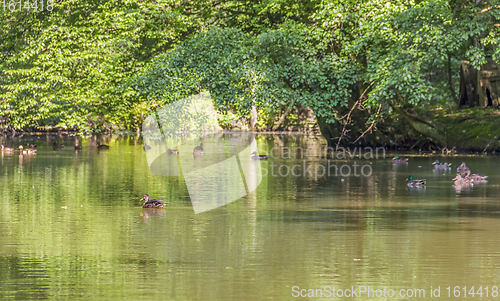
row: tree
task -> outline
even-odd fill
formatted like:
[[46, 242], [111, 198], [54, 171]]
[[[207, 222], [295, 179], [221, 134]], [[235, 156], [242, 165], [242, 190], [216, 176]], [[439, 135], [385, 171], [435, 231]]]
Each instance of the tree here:
[[17, 129], [47, 126], [68, 129], [76, 128], [83, 132], [89, 132], [117, 126], [128, 128], [140, 126], [141, 118], [134, 118], [148, 111], [147, 106], [139, 101], [135, 95], [120, 92], [120, 86], [131, 76], [137, 73], [152, 56], [165, 50], [194, 28], [192, 19], [171, 8], [171, 1], [150, 3], [131, 1], [113, 1], [85, 1], [76, 3], [68, 1], [54, 3], [49, 12], [47, 5], [43, 10], [31, 11], [17, 8], [13, 11], [0, 11], [0, 111], [4, 119], [8, 119], [10, 126]]

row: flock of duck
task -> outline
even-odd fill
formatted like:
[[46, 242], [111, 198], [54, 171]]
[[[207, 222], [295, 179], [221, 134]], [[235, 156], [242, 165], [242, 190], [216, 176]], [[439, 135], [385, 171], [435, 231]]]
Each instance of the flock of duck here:
[[[200, 145], [195, 147], [193, 151], [193, 156], [196, 157], [200, 157], [204, 156], [205, 153], [203, 143], [200, 143]], [[267, 160], [269, 156], [267, 155], [259, 155], [255, 150], [252, 154], [251, 152], [250, 158], [253, 160]], [[179, 153], [180, 152], [176, 149], [170, 149], [170, 147], [167, 151], [168, 156], [169, 155], [178, 155]], [[146, 151], [152, 148], [150, 147], [152, 146], [145, 145], [144, 146], [144, 150]]]
[[[452, 180], [455, 188], [467, 188], [471, 187], [476, 184], [486, 183], [487, 176], [480, 174], [472, 174], [470, 170], [466, 165], [464, 161], [457, 169], [457, 174]], [[411, 175], [406, 179], [407, 183], [407, 186], [413, 188], [424, 188], [426, 183], [426, 179], [414, 179]], [[451, 170], [451, 163], [443, 163], [437, 160], [431, 164], [434, 164], [434, 169], [447, 170]], [[400, 158], [398, 155], [393, 158], [394, 163], [404, 163], [408, 162], [408, 158]]]
[[[14, 154], [18, 150], [20, 155], [35, 155], [37, 151], [37, 145], [28, 143], [25, 145], [27, 146], [21, 145], [18, 146], [17, 150], [13, 148], [7, 147], [2, 144], [1, 147], [1, 153], [4, 154], [8, 154], [6, 155]], [[54, 151], [65, 148], [65, 144], [59, 144], [55, 142], [53, 142], [52, 147]], [[101, 144], [98, 140], [97, 145], [97, 149], [100, 150], [105, 150], [109, 149], [109, 145]], [[77, 142], [76, 141], [74, 149], [77, 150], [81, 150], [82, 146]]]
[[[22, 146], [24, 145], [19, 145], [18, 150], [20, 153], [20, 155], [31, 155], [36, 154], [36, 144], [27, 144], [27, 147]], [[1, 145], [1, 152], [4, 154], [12, 154], [16, 151], [15, 150], [14, 148], [6, 147], [3, 145]]]
[[[162, 199], [157, 199], [151, 200], [148, 194], [145, 194], [140, 201], [144, 201], [142, 208], [146, 208], [159, 209], [166, 205], [162, 202], [166, 201]], [[193, 151], [193, 157], [200, 157], [204, 156], [205, 152], [204, 150], [203, 143], [200, 143], [200, 145], [195, 147]], [[251, 153], [251, 160], [267, 160], [269, 156], [267, 155], [260, 155], [255, 151]], [[179, 151], [176, 149], [170, 149], [170, 147], [167, 151], [168, 155], [179, 155]], [[145, 144], [144, 149], [146, 151], [152, 148]]]
[[[200, 143], [200, 145], [195, 147], [193, 151], [193, 157], [200, 157], [204, 156], [204, 150], [203, 143]], [[167, 151], [168, 155], [178, 155], [179, 153], [180, 152], [176, 149], [170, 149], [170, 147]], [[145, 145], [144, 148], [145, 152], [146, 151], [152, 148], [151, 147], [147, 145]]]

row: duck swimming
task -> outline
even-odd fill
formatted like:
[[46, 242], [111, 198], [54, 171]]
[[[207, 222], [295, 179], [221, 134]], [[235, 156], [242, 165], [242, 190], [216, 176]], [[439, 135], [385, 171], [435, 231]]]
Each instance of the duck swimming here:
[[485, 179], [489, 177], [481, 174], [471, 174], [467, 177], [470, 178], [475, 184], [487, 182]]
[[252, 154], [251, 152], [251, 159], [254, 160], [267, 160], [269, 156], [270, 155], [258, 155], [258, 154], [255, 150]]
[[76, 139], [75, 141], [75, 145], [74, 147], [75, 151], [82, 150], [82, 147], [79, 141], [79, 139]]
[[14, 151], [14, 149], [12, 148], [6, 147], [3, 145], [1, 145], [1, 151], [4, 153], [13, 153]]
[[469, 171], [469, 169], [466, 165], [464, 161], [458, 168], [457, 166], [457, 173], [463, 173]]
[[393, 162], [396, 163], [407, 163], [408, 159], [406, 158], [401, 158], [397, 155], [393, 158]]
[[97, 149], [100, 150], [108, 150], [109, 148], [109, 146], [104, 144], [101, 145], [99, 141], [97, 143]]
[[204, 154], [203, 143], [200, 143], [200, 146], [195, 147], [193, 152], [193, 156], [195, 157], [199, 157], [204, 156]]
[[464, 175], [459, 173], [452, 179], [454, 182], [454, 186], [461, 187], [466, 186], [473, 185], [473, 180], [467, 176], [462, 176]]
[[150, 200], [150, 198], [148, 194], [145, 194], [141, 200], [142, 201], [144, 201], [144, 203], [142, 206], [142, 208], [162, 208], [166, 205], [162, 202], [165, 201], [160, 199], [156, 200]]
[[59, 144], [59, 145], [55, 142], [54, 141], [52, 146], [54, 151], [58, 150], [56, 149], [61, 149], [65, 147], [65, 145], [61, 144]]
[[21, 145], [17, 148], [19, 148], [20, 154], [25, 155], [37, 154], [36, 153], [36, 151], [38, 150], [29, 148], [23, 149], [25, 148]]
[[406, 178], [408, 188], [409, 187], [425, 187], [426, 182], [425, 180], [421, 180], [413, 179], [413, 178], [410, 174], [407, 179]]
[[168, 152], [169, 155], [178, 155], [179, 153], [179, 151], [174, 149], [175, 150], [173, 150], [169, 148], [167, 152]]
[[470, 170], [468, 169], [464, 172], [458, 174], [463, 178], [469, 179], [472, 182], [476, 184], [488, 182], [485, 180], [489, 177], [481, 174], [471, 174]]
[[433, 164], [435, 169], [449, 169], [452, 164], [450, 163], [442, 163], [438, 160], [436, 160], [436, 161], [431, 164]]

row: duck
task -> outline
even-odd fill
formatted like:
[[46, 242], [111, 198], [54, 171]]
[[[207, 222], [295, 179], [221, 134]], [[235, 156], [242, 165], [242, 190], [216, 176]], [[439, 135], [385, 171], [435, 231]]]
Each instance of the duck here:
[[471, 178], [467, 176], [463, 176], [462, 174], [458, 173], [457, 174], [452, 180], [454, 181], [454, 186], [460, 187], [473, 185], [473, 181], [474, 182]]
[[200, 143], [200, 145], [194, 148], [193, 155], [195, 157], [199, 157], [204, 156], [204, 154], [203, 143]]
[[461, 162], [463, 163], [458, 167], [457, 168], [457, 173], [463, 173], [469, 171], [469, 169], [466, 165], [465, 162]]
[[143, 148], [145, 151], [151, 149], [151, 146], [150, 146], [146, 144], [145, 143]]
[[38, 150], [29, 148], [24, 149], [24, 148], [21, 144], [18, 148], [20, 152], [20, 154], [25, 155], [37, 154], [36, 153], [36, 151]]
[[167, 152], [168, 152], [169, 155], [178, 155], [179, 153], [179, 151], [175, 149], [173, 150], [169, 148]]
[[469, 178], [475, 183], [481, 183], [486, 182], [486, 178], [488, 178], [489, 177], [481, 174], [471, 174], [467, 177]]
[[1, 151], [5, 153], [13, 153], [14, 151], [14, 149], [13, 148], [5, 147], [2, 143], [1, 147]]
[[397, 155], [393, 158], [393, 162], [396, 163], [405, 163], [409, 160], [406, 158], [401, 158]]
[[100, 150], [108, 150], [109, 148], [109, 146], [104, 144], [101, 145], [99, 141], [97, 141], [97, 149]]
[[425, 179], [421, 180], [413, 179], [413, 178], [410, 174], [407, 179], [406, 179], [408, 188], [409, 187], [424, 187], [426, 183], [426, 181]]
[[54, 141], [52, 146], [54, 151], [58, 150], [56, 149], [61, 149], [65, 147], [65, 145], [61, 144], [59, 144], [59, 145], [55, 142]]
[[258, 155], [258, 154], [255, 150], [252, 154], [251, 152], [251, 159], [254, 160], [267, 160], [269, 156], [270, 155]]
[[82, 146], [80, 144], [78, 139], [75, 140], [75, 145], [74, 149], [77, 150], [81, 150], [82, 148]]
[[150, 200], [150, 198], [148, 194], [145, 194], [141, 200], [142, 201], [144, 201], [144, 203], [142, 206], [142, 208], [162, 208], [166, 205], [163, 202], [165, 201], [160, 199], [156, 200]]
[[193, 150], [198, 151], [204, 151], [203, 144], [204, 143], [200, 143], [200, 145], [194, 148], [196, 149]]
[[452, 164], [450, 163], [442, 163], [438, 160], [436, 160], [436, 161], [431, 164], [433, 164], [435, 169], [449, 169]]

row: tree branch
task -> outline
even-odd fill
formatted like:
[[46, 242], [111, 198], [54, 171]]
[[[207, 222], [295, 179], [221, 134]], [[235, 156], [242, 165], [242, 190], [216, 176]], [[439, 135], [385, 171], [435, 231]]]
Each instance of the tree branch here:
[[[371, 130], [375, 124], [375, 120], [371, 121], [371, 124], [368, 129], [361, 134], [353, 143], [355, 143], [364, 136], [367, 132]], [[382, 106], [382, 104], [380, 104], [377, 111], [376, 116], [379, 114]]]
[[344, 125], [340, 136], [337, 143], [336, 148], [335, 150], [337, 151], [340, 144], [341, 140], [346, 133], [347, 133], [346, 128], [347, 125], [350, 124], [351, 119], [351, 115], [355, 107], [361, 103], [361, 101], [368, 90], [375, 82], [372, 82], [363, 92], [356, 102], [353, 105], [351, 109], [347, 115], [347, 119], [345, 124]]
[[283, 122], [290, 111], [294, 104], [294, 102], [292, 102], [292, 104], [288, 107], [287, 108], [278, 121], [272, 128], [273, 131], [277, 129], [282, 123]]
[[474, 14], [479, 14], [487, 12], [492, 9], [500, 9], [500, 5], [494, 5], [483, 9], [480, 11]]

